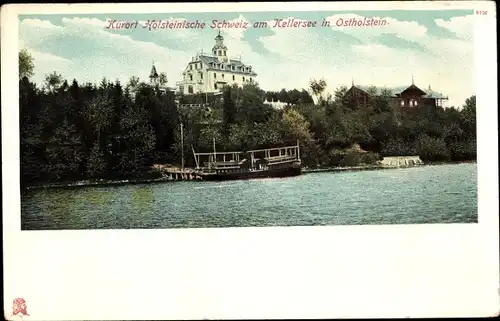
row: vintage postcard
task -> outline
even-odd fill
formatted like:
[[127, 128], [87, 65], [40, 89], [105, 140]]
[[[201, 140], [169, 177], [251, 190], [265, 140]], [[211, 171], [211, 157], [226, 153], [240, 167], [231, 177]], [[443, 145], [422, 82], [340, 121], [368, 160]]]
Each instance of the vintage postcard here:
[[493, 316], [499, 314], [496, 35], [496, 9], [493, 2], [424, 2], [258, 3], [11, 5], [2, 7], [2, 128], [4, 211], [5, 318], [15, 320], [199, 319], [239, 319], [381, 317], [442, 317]]

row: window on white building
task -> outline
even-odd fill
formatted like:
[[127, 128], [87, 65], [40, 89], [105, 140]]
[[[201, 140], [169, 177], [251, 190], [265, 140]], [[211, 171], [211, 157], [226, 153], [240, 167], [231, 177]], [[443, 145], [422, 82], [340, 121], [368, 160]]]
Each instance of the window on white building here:
[[193, 79], [193, 75], [189, 75], [190, 77], [190, 81], [194, 80]]
[[203, 79], [203, 73], [200, 73], [200, 79]]
[[214, 89], [217, 89], [217, 84], [214, 84]]
[[214, 73], [214, 79], [216, 79], [216, 73]]
[[224, 74], [222, 74], [222, 79], [224, 79]]
[[193, 87], [191, 86], [188, 87], [188, 91], [191, 95], [194, 91], [193, 90]]
[[190, 65], [190, 70], [194, 69], [193, 68], [193, 65]]
[[235, 75], [232, 76], [233, 81], [235, 81]]

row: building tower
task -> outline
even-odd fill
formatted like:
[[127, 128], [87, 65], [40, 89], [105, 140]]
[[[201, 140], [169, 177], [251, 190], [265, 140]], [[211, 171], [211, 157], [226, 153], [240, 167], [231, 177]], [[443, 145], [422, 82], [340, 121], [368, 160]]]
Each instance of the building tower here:
[[152, 68], [149, 76], [150, 80], [150, 84], [154, 86], [158, 85], [159, 83], [159, 76], [155, 67], [154, 62], [153, 63]]
[[212, 51], [213, 55], [217, 57], [219, 61], [224, 63], [228, 61], [227, 54], [227, 48], [224, 44], [224, 39], [221, 34], [219, 29], [218, 34], [215, 38], [216, 43], [212, 49]]

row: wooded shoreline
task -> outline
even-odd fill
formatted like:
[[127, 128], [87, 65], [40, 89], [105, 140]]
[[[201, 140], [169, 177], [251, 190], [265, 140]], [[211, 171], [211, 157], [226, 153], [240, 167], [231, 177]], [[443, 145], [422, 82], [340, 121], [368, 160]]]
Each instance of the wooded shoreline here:
[[[347, 168], [358, 170], [365, 169], [359, 165], [367, 164], [369, 169], [377, 168], [382, 157], [412, 155], [418, 156], [424, 163], [476, 160], [476, 100], [474, 95], [466, 99], [463, 106], [454, 108], [424, 103], [412, 106], [394, 104], [389, 95], [373, 86], [367, 89], [363, 105], [346, 93], [350, 90], [344, 85], [330, 93], [326, 92], [327, 85], [324, 80], [311, 80], [308, 89], [283, 89], [278, 92], [265, 91], [256, 82], [224, 87], [218, 94], [208, 95], [200, 93], [184, 95], [157, 84], [142, 82], [134, 76], [125, 84], [104, 78], [100, 83], [79, 83], [76, 79], [66, 80], [54, 70], [40, 85], [32, 81], [34, 62], [27, 49], [19, 53], [19, 80], [20, 180], [21, 186], [97, 184], [111, 184], [166, 181], [154, 167], [158, 164], [180, 164], [184, 168], [196, 167], [192, 151], [200, 152], [267, 149], [299, 143], [301, 164], [307, 169], [336, 168], [331, 171], [343, 171]], [[284, 105], [278, 108], [268, 103], [278, 98]]]

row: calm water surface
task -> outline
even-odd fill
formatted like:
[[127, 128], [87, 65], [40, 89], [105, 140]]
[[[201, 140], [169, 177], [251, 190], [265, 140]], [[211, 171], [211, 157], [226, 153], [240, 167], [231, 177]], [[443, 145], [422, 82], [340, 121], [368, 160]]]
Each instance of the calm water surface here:
[[401, 169], [336, 173], [312, 173], [293, 178], [222, 182], [170, 182], [158, 184], [105, 187], [87, 187], [67, 190], [61, 189], [34, 190], [22, 193], [22, 230], [72, 229], [190, 228], [209, 227], [283, 226], [438, 223], [464, 223], [477, 222], [477, 165], [468, 163]]

